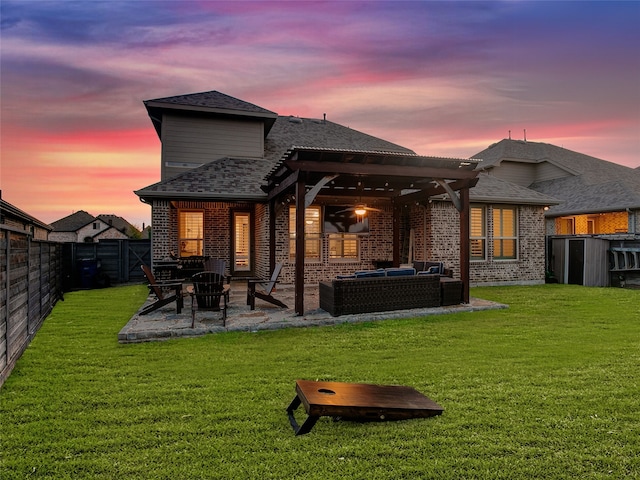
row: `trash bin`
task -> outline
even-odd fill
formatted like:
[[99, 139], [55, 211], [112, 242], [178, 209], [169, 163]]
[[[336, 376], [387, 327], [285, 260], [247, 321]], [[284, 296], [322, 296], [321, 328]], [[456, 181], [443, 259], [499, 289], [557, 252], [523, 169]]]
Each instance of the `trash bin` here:
[[89, 258], [87, 259], [80, 259], [78, 263], [80, 282], [80, 287], [83, 288], [89, 289], [93, 287], [95, 278], [97, 274], [99, 265], [99, 261], [96, 259]]

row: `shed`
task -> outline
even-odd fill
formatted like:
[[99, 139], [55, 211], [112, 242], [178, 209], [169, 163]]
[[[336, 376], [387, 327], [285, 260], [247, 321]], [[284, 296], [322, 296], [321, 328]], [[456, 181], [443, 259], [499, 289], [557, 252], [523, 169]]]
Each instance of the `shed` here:
[[559, 283], [589, 286], [610, 286], [608, 240], [591, 236], [552, 236], [551, 241], [550, 264]]

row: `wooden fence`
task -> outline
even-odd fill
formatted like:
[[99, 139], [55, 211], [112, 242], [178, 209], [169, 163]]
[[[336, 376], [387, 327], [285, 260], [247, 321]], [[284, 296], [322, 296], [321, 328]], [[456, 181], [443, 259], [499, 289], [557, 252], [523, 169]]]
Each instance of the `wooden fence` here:
[[142, 240], [108, 240], [101, 240], [97, 243], [64, 243], [63, 250], [64, 291], [105, 287], [110, 285], [144, 281], [145, 277], [140, 267], [142, 264], [151, 265], [151, 243], [150, 239]]
[[62, 298], [62, 245], [54, 242], [33, 240], [29, 233], [0, 224], [0, 387], [8, 377], [16, 362], [37, 332], [57, 301]]

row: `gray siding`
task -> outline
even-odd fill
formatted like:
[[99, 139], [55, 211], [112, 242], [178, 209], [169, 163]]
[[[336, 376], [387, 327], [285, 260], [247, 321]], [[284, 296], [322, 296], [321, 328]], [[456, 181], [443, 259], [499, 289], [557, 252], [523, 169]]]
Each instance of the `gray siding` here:
[[531, 163], [503, 161], [499, 167], [492, 169], [491, 174], [499, 178], [528, 188], [532, 183], [566, 177], [570, 175], [567, 171], [563, 170], [549, 162]]
[[566, 171], [549, 162], [545, 161], [537, 165], [535, 181], [540, 182], [559, 178], [563, 178], [571, 175]]
[[492, 169], [491, 173], [498, 178], [510, 182], [526, 187], [527, 187], [536, 180], [536, 164], [517, 163], [504, 161], [500, 165], [500, 167]]
[[162, 125], [162, 156], [161, 179], [165, 180], [173, 177], [187, 170], [226, 156], [262, 158], [264, 150], [264, 127], [262, 121], [243, 121], [223, 119], [192, 118], [165, 114]]

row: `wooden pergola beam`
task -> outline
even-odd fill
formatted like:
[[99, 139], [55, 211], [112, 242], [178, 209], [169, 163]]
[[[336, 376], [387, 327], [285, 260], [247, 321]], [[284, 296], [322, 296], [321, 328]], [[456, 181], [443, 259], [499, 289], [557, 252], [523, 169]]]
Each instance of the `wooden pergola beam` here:
[[459, 169], [454, 170], [445, 168], [437, 168], [421, 166], [366, 164], [333, 162], [296, 161], [288, 160], [284, 163], [293, 171], [299, 171], [312, 172], [330, 174], [341, 174], [371, 176], [406, 177], [411, 177], [419, 179], [424, 178], [461, 179], [470, 179], [476, 177], [477, 173], [473, 170]]

